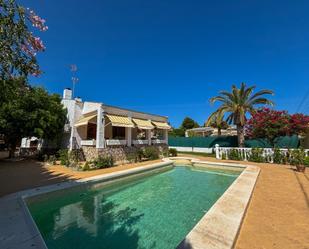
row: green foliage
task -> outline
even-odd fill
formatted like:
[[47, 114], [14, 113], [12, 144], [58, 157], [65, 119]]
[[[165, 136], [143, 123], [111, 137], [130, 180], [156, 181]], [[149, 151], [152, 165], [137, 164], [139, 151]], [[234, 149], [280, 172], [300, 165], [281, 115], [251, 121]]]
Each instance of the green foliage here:
[[169, 153], [172, 157], [176, 157], [177, 155], [177, 150], [175, 148], [171, 148], [169, 149]]
[[88, 162], [86, 162], [83, 167], [82, 169], [83, 171], [87, 171], [91, 170], [90, 163]]
[[50, 155], [48, 159], [48, 162], [53, 165], [56, 165], [56, 161], [57, 159], [55, 155]]
[[231, 124], [232, 123], [236, 125], [238, 130], [238, 142], [240, 147], [243, 147], [244, 143], [244, 126], [246, 122], [246, 114], [254, 109], [256, 105], [265, 104], [273, 104], [273, 102], [267, 99], [264, 95], [269, 94], [273, 94], [272, 90], [262, 90], [253, 94], [254, 89], [256, 88], [255, 86], [247, 87], [245, 83], [241, 83], [240, 89], [233, 85], [231, 92], [221, 91], [219, 95], [210, 99], [210, 103], [214, 103], [218, 101], [222, 103], [217, 110], [208, 117], [207, 123], [212, 121], [211, 120], [219, 115], [223, 115], [223, 117], [227, 112], [228, 114], [226, 121]]
[[274, 148], [273, 161], [274, 163], [278, 164], [282, 164], [286, 162], [284, 154], [282, 154], [279, 148]]
[[112, 156], [100, 156], [92, 162], [94, 163], [94, 164], [97, 169], [104, 168], [108, 168], [113, 166], [114, 165], [114, 161]]
[[136, 152], [137, 157], [137, 161], [141, 161], [144, 156], [144, 150], [140, 148], [140, 150], [139, 148]]
[[169, 136], [174, 137], [185, 137], [185, 129], [183, 128], [173, 128], [175, 129], [171, 129], [169, 132]]
[[62, 165], [67, 166], [71, 165], [70, 164], [69, 153], [67, 149], [63, 149], [58, 151], [59, 157], [59, 159]]
[[307, 167], [309, 167], [309, 156], [306, 156], [304, 159], [304, 165]]
[[146, 147], [144, 150], [144, 157], [151, 160], [155, 160], [159, 158], [159, 154], [157, 149], [153, 147]]
[[126, 157], [127, 160], [131, 163], [135, 163], [140, 161], [141, 159], [141, 158], [137, 152], [130, 152], [132, 153], [128, 153]]
[[20, 5], [14, 0], [1, 0], [0, 3], [0, 58], [0, 77], [3, 79], [8, 79], [15, 76], [26, 76], [29, 74], [38, 75], [40, 72], [36, 57], [36, 52], [44, 51], [45, 47], [39, 37], [35, 37], [33, 33], [34, 29], [28, 27], [32, 26], [37, 28], [41, 31], [46, 31], [45, 21], [34, 13], [34, 11], [27, 9]]
[[24, 137], [28, 137], [35, 136], [39, 138], [56, 141], [61, 139], [61, 137], [66, 119], [66, 111], [61, 103], [61, 99], [59, 95], [53, 94], [50, 95], [46, 90], [40, 87], [31, 87], [24, 79], [20, 78], [18, 79], [4, 80], [0, 80], [0, 134], [4, 134], [5, 141], [9, 146], [12, 151], [15, 150], [16, 144]]
[[164, 148], [162, 153], [163, 155], [163, 157], [168, 157], [169, 155], [169, 149], [168, 148]]
[[186, 130], [199, 127], [198, 123], [191, 118], [189, 117], [185, 117], [181, 125], [181, 129], [182, 127], [185, 131]]
[[300, 148], [301, 149], [297, 149], [291, 150], [290, 154], [290, 158], [289, 160], [290, 164], [296, 166], [300, 166], [304, 165], [305, 161], [306, 154], [305, 153], [304, 149]]
[[265, 160], [263, 156], [263, 149], [261, 148], [252, 148], [251, 152], [249, 156], [248, 160], [253, 162], [257, 162], [262, 163], [260, 162], [265, 162]]
[[240, 155], [240, 154], [237, 149], [232, 149], [229, 154], [228, 157], [230, 160], [240, 160], [242, 159]]

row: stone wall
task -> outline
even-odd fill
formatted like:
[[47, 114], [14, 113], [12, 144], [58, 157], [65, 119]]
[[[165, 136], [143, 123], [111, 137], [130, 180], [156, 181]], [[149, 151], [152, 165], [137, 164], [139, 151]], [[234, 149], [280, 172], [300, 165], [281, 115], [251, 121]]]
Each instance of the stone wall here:
[[[135, 146], [130, 147], [124, 146], [110, 146], [106, 148], [100, 149], [94, 148], [96, 147], [87, 146], [83, 146], [82, 148], [84, 156], [87, 161], [91, 161], [100, 156], [104, 157], [105, 156], [112, 156], [115, 162], [118, 163], [123, 163], [127, 161], [128, 155], [132, 154], [136, 152], [140, 149], [142, 148], [149, 147], [148, 145], [137, 145]], [[153, 147], [157, 149], [159, 153], [159, 155], [162, 155], [164, 151], [168, 149], [168, 145], [164, 144], [159, 144], [155, 145], [151, 145], [151, 147]]]

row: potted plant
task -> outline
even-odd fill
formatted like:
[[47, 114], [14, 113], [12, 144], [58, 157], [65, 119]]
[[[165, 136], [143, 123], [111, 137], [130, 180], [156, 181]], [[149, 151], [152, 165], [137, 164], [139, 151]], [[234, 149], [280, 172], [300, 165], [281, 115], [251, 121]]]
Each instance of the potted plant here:
[[290, 164], [296, 166], [297, 171], [300, 172], [305, 172], [306, 167], [304, 162], [305, 160], [306, 155], [304, 150], [301, 148], [299, 149], [295, 149], [291, 151], [290, 160]]

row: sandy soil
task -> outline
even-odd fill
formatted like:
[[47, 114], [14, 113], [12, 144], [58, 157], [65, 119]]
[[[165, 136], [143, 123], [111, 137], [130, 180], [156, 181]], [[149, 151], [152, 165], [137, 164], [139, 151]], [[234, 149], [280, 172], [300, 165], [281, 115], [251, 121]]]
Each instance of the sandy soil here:
[[[262, 169], [242, 226], [235, 248], [240, 249], [309, 249], [309, 167], [304, 174], [296, 172], [288, 166], [264, 164], [250, 163], [258, 166]], [[41, 163], [34, 161], [24, 161], [14, 162], [0, 161], [0, 196], [15, 192], [20, 190], [70, 180], [78, 179], [144, 165], [151, 162], [147, 162], [136, 164], [124, 165], [106, 169], [84, 172], [78, 172], [62, 166], [46, 166]], [[202, 159], [206, 159], [210, 161], [217, 161], [213, 158], [197, 157]]]
[[89, 177], [113, 172], [127, 169], [137, 167], [156, 162], [160, 162], [160, 160], [149, 161], [145, 162], [117, 166], [110, 168], [88, 171], [75, 171], [71, 169], [64, 166], [59, 165], [55, 165], [49, 166], [43, 163], [37, 161], [31, 160], [14, 161], [2, 160], [0, 163], [0, 197], [8, 194], [27, 189], [61, 182], [65, 181], [72, 180], [80, 179]]

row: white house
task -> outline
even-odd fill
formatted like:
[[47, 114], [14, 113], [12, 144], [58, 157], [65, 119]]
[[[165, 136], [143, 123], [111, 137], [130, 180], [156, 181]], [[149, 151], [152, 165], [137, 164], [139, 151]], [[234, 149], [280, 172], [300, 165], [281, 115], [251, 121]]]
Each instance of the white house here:
[[[68, 121], [65, 127], [64, 146], [70, 149], [81, 149], [84, 151], [86, 158], [93, 158], [99, 152], [104, 152], [114, 153], [113, 148], [122, 148], [125, 152], [131, 150], [125, 149], [130, 147], [153, 146], [167, 146], [168, 138], [168, 131], [170, 128], [167, 117], [122, 108], [108, 105], [96, 102], [83, 101], [79, 98], [72, 98], [72, 90], [68, 88], [64, 90], [62, 103], [67, 109], [68, 113], [67, 115]], [[92, 155], [89, 156], [90, 150]]]

